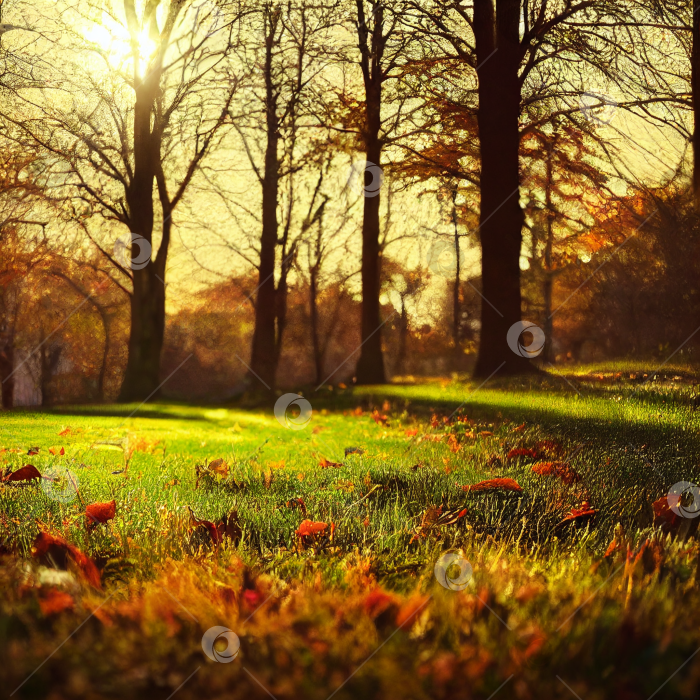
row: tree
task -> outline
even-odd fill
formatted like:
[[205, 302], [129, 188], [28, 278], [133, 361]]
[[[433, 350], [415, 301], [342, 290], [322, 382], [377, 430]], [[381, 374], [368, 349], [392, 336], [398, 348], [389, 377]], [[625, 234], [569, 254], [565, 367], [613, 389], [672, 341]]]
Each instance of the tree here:
[[311, 198], [310, 210], [297, 221], [298, 189], [307, 167], [318, 154], [313, 139], [302, 137], [302, 131], [317, 125], [318, 84], [331, 38], [331, 29], [336, 22], [333, 4], [326, 6], [301, 0], [280, 5], [266, 0], [254, 6], [243, 25], [248, 40], [239, 57], [257, 76], [250, 89], [252, 99], [237, 107], [240, 111], [233, 119], [261, 192], [261, 214], [255, 254], [245, 258], [257, 266], [258, 282], [255, 300], [255, 319], [250, 362], [250, 382], [254, 385], [261, 380], [268, 387], [275, 387], [287, 316], [288, 276], [294, 264], [302, 234], [323, 212], [323, 202], [313, 212], [315, 197]]
[[[53, 166], [51, 196], [73, 210], [73, 217], [116, 270], [130, 280], [131, 321], [128, 359], [120, 396], [124, 402], [152, 397], [160, 388], [160, 364], [165, 322], [165, 278], [174, 214], [212, 148], [222, 139], [232, 99], [238, 88], [238, 78], [231, 68], [232, 30], [238, 11], [232, 1], [223, 8], [196, 0], [153, 0], [138, 7], [135, 0], [75, 4], [70, 0], [62, 0], [44, 20], [48, 35], [59, 37], [49, 46], [39, 44], [41, 69], [47, 77], [39, 97], [21, 87], [14, 89], [14, 99], [3, 108], [4, 117], [22, 133], [21, 141], [39, 146]], [[134, 247], [130, 255], [117, 256], [95, 230], [105, 220], [112, 232], [122, 230], [122, 248]]]
[[379, 384], [387, 381], [382, 351], [380, 305], [379, 301], [381, 264], [380, 233], [380, 193], [382, 173], [382, 153], [388, 141], [388, 133], [394, 125], [400, 108], [389, 118], [383, 114], [385, 83], [398, 77], [399, 68], [405, 57], [408, 38], [400, 32], [400, 3], [388, 3], [384, 0], [356, 0], [356, 28], [359, 50], [359, 66], [361, 70], [364, 99], [361, 104], [360, 135], [366, 163], [361, 176], [364, 182], [364, 205], [362, 223], [362, 295], [361, 348], [356, 370], [356, 381], [361, 384]]
[[524, 218], [520, 202], [520, 138], [528, 130], [561, 115], [585, 127], [585, 117], [579, 101], [586, 85], [596, 81], [624, 86], [632, 62], [618, 56], [621, 41], [616, 27], [634, 19], [625, 3], [587, 0], [561, 3], [513, 0], [473, 0], [471, 6], [454, 0], [447, 2], [410, 2], [412, 10], [404, 19], [433, 43], [433, 54], [452, 66], [462, 65], [468, 87], [445, 97], [475, 100], [479, 134], [481, 199], [479, 232], [482, 252], [482, 292], [481, 335], [475, 375], [488, 378], [496, 371], [505, 374], [534, 371], [527, 360], [512, 352], [505, 341], [509, 328], [521, 318], [520, 259]]

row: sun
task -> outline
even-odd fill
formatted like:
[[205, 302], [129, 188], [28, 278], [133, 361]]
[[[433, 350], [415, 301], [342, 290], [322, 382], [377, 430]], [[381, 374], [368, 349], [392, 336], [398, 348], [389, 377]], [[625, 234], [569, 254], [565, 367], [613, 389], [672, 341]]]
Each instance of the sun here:
[[[125, 25], [111, 17], [103, 14], [100, 21], [93, 21], [86, 29], [83, 34], [88, 42], [97, 46], [109, 57], [110, 63], [121, 65], [133, 59], [133, 53], [130, 33]], [[158, 48], [158, 44], [150, 38], [148, 28], [144, 28], [138, 37], [139, 65], [140, 71], [144, 69], [150, 59]]]

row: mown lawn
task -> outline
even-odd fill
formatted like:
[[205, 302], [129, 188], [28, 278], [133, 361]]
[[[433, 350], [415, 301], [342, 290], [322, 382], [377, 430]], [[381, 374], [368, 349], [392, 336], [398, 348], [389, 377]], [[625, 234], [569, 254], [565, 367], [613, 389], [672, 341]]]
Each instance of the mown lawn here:
[[[695, 519], [656, 518], [652, 505], [678, 481], [700, 483], [700, 417], [696, 411], [696, 373], [686, 367], [655, 369], [626, 365], [558, 370], [545, 379], [429, 382], [368, 388], [327, 388], [308, 396], [314, 411], [306, 427], [289, 430], [274, 417], [274, 398], [257, 406], [193, 406], [168, 403], [20, 410], [0, 415], [1, 466], [6, 475], [29, 463], [57, 480], [0, 486], [0, 642], [2, 687], [15, 697], [225, 697], [326, 698], [560, 697], [603, 698], [696, 697], [700, 680], [700, 632], [697, 621], [700, 550], [694, 534]], [[64, 563], [32, 549], [41, 531], [63, 539], [91, 557], [100, 574], [91, 586], [70, 555]], [[203, 652], [202, 635], [214, 625], [229, 628], [240, 638], [240, 654], [230, 663], [216, 663]], [[433, 567], [445, 551], [467, 566], [460, 591], [439, 584]], [[116, 515], [105, 524], [86, 522], [85, 506], [115, 500]], [[465, 491], [462, 487], [493, 479], [513, 479], [519, 488]], [[302, 520], [320, 523], [315, 534], [304, 535]], [[220, 525], [216, 535], [194, 519]], [[77, 484], [77, 494], [64, 477], [67, 468]], [[448, 568], [446, 582], [460, 572]]]

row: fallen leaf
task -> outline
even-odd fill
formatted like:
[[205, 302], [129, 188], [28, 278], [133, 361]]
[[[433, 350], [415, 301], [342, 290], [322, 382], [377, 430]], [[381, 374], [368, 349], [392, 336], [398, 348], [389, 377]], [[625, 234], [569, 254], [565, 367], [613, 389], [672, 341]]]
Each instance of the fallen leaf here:
[[493, 436], [493, 432], [491, 431], [481, 431], [480, 433], [481, 437], [486, 437]]
[[310, 536], [314, 536], [319, 533], [324, 532], [328, 526], [328, 524], [324, 522], [314, 522], [310, 520], [304, 520], [295, 532], [297, 536], [301, 537]]
[[388, 418], [386, 415], [382, 414], [376, 409], [372, 412], [371, 417], [377, 424], [386, 425], [388, 424]]
[[414, 429], [409, 429], [405, 430], [405, 435], [411, 437], [415, 436], [418, 432], [418, 428], [412, 428]]
[[94, 587], [101, 588], [99, 572], [94, 562], [78, 548], [68, 542], [63, 538], [41, 530], [35, 540], [32, 547], [32, 555], [42, 561], [45, 565], [66, 570], [72, 561], [88, 583]]
[[304, 516], [306, 516], [307, 512], [306, 506], [304, 501], [302, 497], [293, 498], [286, 502], [286, 506], [292, 509], [299, 508]]
[[57, 434], [60, 436], [67, 436], [71, 434], [72, 430], [70, 427], [67, 427]]
[[549, 476], [558, 478], [567, 485], [580, 482], [582, 477], [567, 463], [561, 462], [541, 462], [532, 466], [532, 472], [541, 476]]
[[519, 492], [522, 492], [522, 487], [514, 480], [510, 478], [497, 478], [495, 479], [487, 480], [471, 485], [463, 485], [462, 490], [469, 492], [476, 492], [500, 490]]
[[[669, 496], [663, 496], [651, 504], [654, 512], [654, 526], [663, 527], [668, 531], [675, 532], [679, 527], [682, 522], [682, 518], [677, 513], [673, 511], [669, 503]], [[680, 500], [680, 494], [676, 497]]]
[[38, 455], [40, 448], [38, 447], [32, 447], [28, 450], [27, 454], [30, 456]]
[[86, 507], [86, 515], [87, 529], [89, 530], [93, 529], [98, 524], [104, 524], [115, 517], [116, 509], [115, 499], [109, 502], [100, 502], [91, 504]]
[[514, 428], [513, 428], [511, 432], [520, 432], [524, 431], [525, 427], [526, 427], [526, 423], [525, 422], [520, 425]]
[[29, 482], [37, 479], [41, 479], [42, 477], [39, 471], [32, 465], [27, 465], [14, 472], [12, 472], [3, 479], [4, 482]]
[[589, 518], [596, 514], [598, 510], [592, 508], [586, 500], [577, 508], [572, 508], [569, 514], [564, 518], [562, 522], [573, 521]]
[[512, 449], [508, 452], [507, 459], [515, 459], [520, 457], [537, 458], [538, 454], [536, 450], [531, 448], [516, 448]]
[[65, 450], [62, 446], [60, 449], [58, 448], [51, 447], [47, 450], [54, 456], [59, 455], [65, 455]]
[[210, 521], [202, 519], [198, 519], [195, 515], [191, 507], [187, 506], [190, 513], [192, 524], [201, 531], [208, 533], [213, 544], [217, 546], [219, 545], [221, 538], [216, 526]]
[[320, 456], [319, 466], [322, 468], [339, 468], [343, 466], [343, 464], [327, 460], [324, 456]]

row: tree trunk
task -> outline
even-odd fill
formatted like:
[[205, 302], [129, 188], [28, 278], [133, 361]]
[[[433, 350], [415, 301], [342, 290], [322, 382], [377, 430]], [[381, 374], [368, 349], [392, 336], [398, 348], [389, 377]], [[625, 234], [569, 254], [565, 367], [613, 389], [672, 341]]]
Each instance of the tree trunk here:
[[[365, 189], [371, 196], [365, 196], [364, 201], [362, 233], [362, 312], [361, 335], [362, 343], [356, 371], [356, 380], [358, 384], [380, 384], [386, 382], [381, 340], [380, 295], [381, 254], [379, 241], [380, 229], [380, 197], [373, 179], [377, 176], [367, 167], [364, 174]], [[381, 167], [380, 115], [381, 105], [381, 86], [373, 83], [366, 87], [366, 155], [367, 165], [373, 164]]]
[[314, 364], [315, 368], [315, 384], [320, 384], [323, 380], [323, 356], [319, 334], [318, 303], [318, 274], [319, 270], [318, 265], [313, 265], [310, 270], [310, 319], [312, 338]]
[[0, 380], [2, 383], [2, 409], [13, 409], [14, 379], [14, 345], [13, 334], [8, 334], [4, 346], [0, 351]]
[[[132, 263], [133, 291], [131, 298], [131, 320], [127, 366], [119, 397], [119, 401], [134, 401], [143, 400], [157, 393], [159, 387], [160, 359], [163, 341], [165, 320], [165, 293], [164, 274], [168, 244], [169, 220], [164, 225], [163, 237], [158, 255], [158, 266], [149, 260], [148, 264], [141, 269], [135, 269]], [[145, 239], [147, 245], [151, 247], [154, 222], [154, 206], [153, 202], [156, 162], [160, 157], [160, 142], [151, 132], [151, 121], [152, 109], [158, 83], [159, 71], [153, 71], [136, 90], [136, 99], [134, 109], [134, 177], [127, 193], [127, 199], [131, 232]]]
[[694, 159], [693, 174], [693, 182], [696, 206], [700, 208], [700, 0], [693, 0], [692, 32], [691, 77], [692, 100], [694, 120], [694, 129], [692, 138]]
[[553, 263], [554, 226], [554, 218], [555, 214], [552, 201], [554, 141], [547, 141], [547, 163], [545, 191], [546, 203], [545, 202], [547, 222], [544, 262], [544, 279], [543, 290], [544, 312], [544, 324], [545, 344], [543, 356], [544, 362], [554, 363], [553, 340], [552, 300], [554, 276]]
[[457, 192], [456, 185], [452, 192], [452, 219], [454, 234], [454, 251], [456, 264], [455, 271], [455, 277], [453, 289], [453, 339], [455, 350], [455, 355], [457, 358], [461, 357], [460, 331], [461, 319], [460, 296], [461, 271], [460, 248], [456, 202]]
[[519, 202], [519, 126], [520, 88], [518, 75], [520, 2], [516, 0], [497, 0], [497, 22], [491, 0], [475, 0], [474, 19], [479, 81], [478, 92], [479, 96], [478, 119], [481, 159], [481, 189], [480, 230], [482, 254], [482, 293], [486, 300], [481, 306], [481, 333], [478, 357], [474, 373], [476, 377], [488, 377], [497, 370], [502, 374], [516, 374], [535, 370], [527, 359], [519, 356], [509, 348], [506, 340], [509, 327], [521, 320], [520, 255], [524, 217]]
[[275, 278], [275, 265], [278, 231], [279, 151], [279, 123], [276, 109], [277, 105], [272, 72], [274, 27], [270, 27], [266, 43], [265, 75], [266, 95], [266, 137], [265, 168], [262, 186], [262, 230], [260, 242], [259, 280], [255, 306], [255, 325], [252, 342], [250, 383], [254, 385], [261, 379], [271, 388], [275, 388], [277, 361], [275, 323], [277, 312]]

